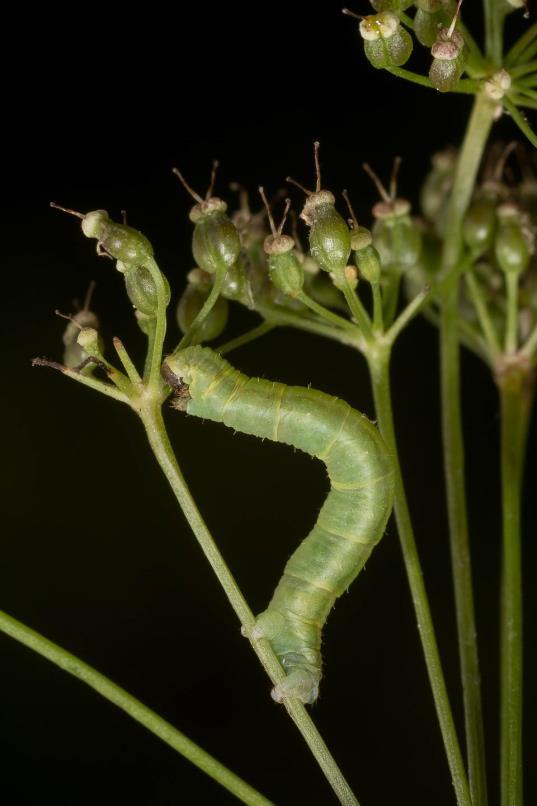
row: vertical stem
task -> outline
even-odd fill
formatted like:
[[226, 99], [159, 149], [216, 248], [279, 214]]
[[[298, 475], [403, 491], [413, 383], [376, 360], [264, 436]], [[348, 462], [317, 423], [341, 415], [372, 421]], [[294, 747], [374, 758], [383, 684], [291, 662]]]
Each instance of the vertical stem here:
[[515, 369], [498, 378], [501, 407], [501, 462], [503, 539], [501, 610], [500, 623], [501, 669], [501, 806], [522, 806], [523, 800], [522, 738], [523, 692], [523, 646], [520, 510], [525, 445], [533, 390], [525, 373]]
[[372, 382], [376, 412], [381, 433], [388, 447], [395, 466], [395, 514], [406, 571], [416, 614], [419, 632], [436, 709], [454, 787], [459, 806], [471, 806], [470, 792], [450, 705], [437, 644], [426, 590], [409, 512], [398, 455], [392, 409], [389, 374], [390, 348], [377, 347], [368, 351], [368, 361]]
[[454, 586], [461, 676], [463, 694], [469, 777], [473, 806], [484, 806], [487, 802], [485, 749], [479, 666], [473, 596], [464, 471], [464, 452], [460, 392], [460, 360], [458, 338], [458, 302], [459, 280], [456, 271], [462, 248], [462, 221], [472, 194], [478, 169], [492, 123], [493, 105], [483, 94], [476, 97], [458, 163], [449, 208], [442, 260], [442, 271], [445, 278], [442, 297], [440, 342], [443, 444], [452, 569]]
[[502, 60], [503, 50], [503, 29], [505, 14], [500, 0], [484, 0], [486, 50], [486, 56], [492, 61], [495, 66], [500, 66]]
[[518, 339], [518, 290], [519, 278], [517, 272], [509, 272], [506, 276], [507, 304], [507, 317], [505, 337], [505, 353], [512, 354], [516, 352]]
[[[214, 541], [192, 497], [181, 472], [167, 435], [160, 408], [150, 401], [141, 406], [139, 411], [152, 451], [167, 479], [186, 518], [240, 622], [246, 635], [251, 636], [255, 623], [255, 619], [232, 574]], [[357, 800], [302, 703], [295, 699], [284, 699], [284, 705], [292, 720], [298, 728], [341, 803], [345, 806], [358, 806]], [[264, 668], [274, 684], [282, 681], [286, 674], [267, 640], [251, 640], [252, 646]]]

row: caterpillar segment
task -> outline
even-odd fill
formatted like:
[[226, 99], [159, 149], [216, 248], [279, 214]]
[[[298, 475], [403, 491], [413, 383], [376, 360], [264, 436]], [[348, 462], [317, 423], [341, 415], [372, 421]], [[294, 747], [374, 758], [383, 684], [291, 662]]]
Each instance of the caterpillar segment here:
[[222, 423], [234, 430], [290, 445], [321, 460], [326, 465], [331, 487], [314, 527], [291, 556], [267, 608], [256, 620], [254, 637], [268, 639], [286, 672], [286, 677], [272, 692], [273, 699], [296, 698], [309, 705], [317, 700], [322, 672], [321, 631], [335, 600], [349, 587], [382, 537], [392, 508], [394, 471], [386, 446], [374, 425], [363, 415], [339, 399], [309, 388], [290, 386], [244, 375], [208, 347], [188, 347], [168, 357], [163, 368], [166, 380], [175, 387], [188, 387], [187, 413]]

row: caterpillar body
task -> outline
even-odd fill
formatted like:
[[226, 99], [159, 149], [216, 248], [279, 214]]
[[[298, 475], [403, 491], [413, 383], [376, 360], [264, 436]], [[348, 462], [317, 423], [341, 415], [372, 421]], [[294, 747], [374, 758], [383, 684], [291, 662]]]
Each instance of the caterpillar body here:
[[387, 448], [374, 425], [364, 416], [342, 400], [315, 390], [245, 376], [209, 348], [193, 346], [169, 355], [163, 367], [163, 377], [182, 394], [179, 406], [195, 416], [221, 422], [237, 431], [288, 444], [323, 461], [328, 472], [331, 488], [314, 527], [291, 556], [268, 607], [256, 620], [254, 638], [268, 638], [286, 673], [286, 677], [271, 693], [276, 701], [293, 696], [308, 704], [317, 699], [322, 670], [321, 649], [321, 629], [336, 600], [348, 587], [360, 571], [383, 534], [392, 507], [394, 470]]

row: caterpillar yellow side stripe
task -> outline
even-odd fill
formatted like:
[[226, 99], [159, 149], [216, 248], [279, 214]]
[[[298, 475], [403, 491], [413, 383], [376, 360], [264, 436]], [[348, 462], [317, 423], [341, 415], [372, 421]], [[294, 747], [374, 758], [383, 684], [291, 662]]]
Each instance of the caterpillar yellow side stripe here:
[[394, 471], [386, 446], [376, 428], [365, 416], [339, 399], [309, 388], [290, 386], [245, 376], [209, 348], [193, 346], [169, 355], [163, 367], [163, 373], [170, 385], [181, 388], [181, 407], [192, 415], [223, 423], [237, 431], [288, 444], [315, 457], [322, 457], [332, 486], [320, 512], [318, 521], [290, 558], [267, 609], [257, 618], [255, 636], [269, 639], [288, 676], [272, 693], [277, 701], [293, 696], [308, 704], [316, 701], [322, 672], [321, 647], [321, 629], [335, 601], [348, 587], [360, 571], [383, 534], [392, 508]]

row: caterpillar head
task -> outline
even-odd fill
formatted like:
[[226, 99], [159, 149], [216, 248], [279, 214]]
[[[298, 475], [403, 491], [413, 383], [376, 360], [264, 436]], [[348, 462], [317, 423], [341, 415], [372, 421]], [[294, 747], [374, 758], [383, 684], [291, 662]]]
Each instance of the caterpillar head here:
[[[206, 388], [216, 376], [220, 372], [228, 365], [218, 354], [207, 348], [196, 345], [179, 350], [166, 357], [161, 369], [162, 377], [175, 391], [179, 398], [187, 401], [195, 397], [197, 388]], [[179, 408], [185, 408], [185, 406], [178, 405]]]

